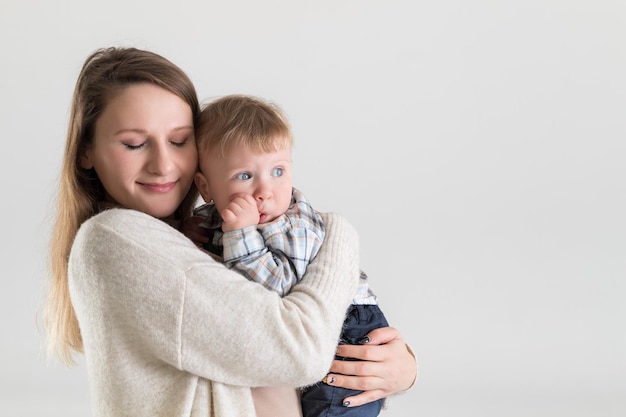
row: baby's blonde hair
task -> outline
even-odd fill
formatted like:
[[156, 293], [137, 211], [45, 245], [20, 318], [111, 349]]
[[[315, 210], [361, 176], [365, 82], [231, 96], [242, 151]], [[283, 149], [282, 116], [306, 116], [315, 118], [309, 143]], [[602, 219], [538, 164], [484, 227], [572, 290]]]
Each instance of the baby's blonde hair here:
[[219, 156], [225, 156], [233, 150], [242, 145], [248, 146], [252, 150], [256, 152], [270, 152], [291, 147], [293, 142], [291, 128], [286, 118], [278, 106], [262, 99], [247, 95], [227, 95], [216, 100], [205, 106], [200, 115], [196, 132], [196, 142], [200, 153], [219, 152]]

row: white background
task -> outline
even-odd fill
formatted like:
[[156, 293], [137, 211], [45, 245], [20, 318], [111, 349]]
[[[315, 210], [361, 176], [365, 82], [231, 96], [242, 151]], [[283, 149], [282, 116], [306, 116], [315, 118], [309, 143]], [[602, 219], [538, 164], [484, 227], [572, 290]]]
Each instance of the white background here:
[[70, 99], [76, 77], [85, 57], [99, 46], [122, 45], [151, 49], [176, 62], [192, 77], [202, 101], [227, 93], [251, 93], [273, 100], [284, 108], [294, 127], [296, 183], [320, 210], [340, 212], [360, 231], [362, 264], [391, 323], [399, 328], [420, 359], [420, 379], [412, 391], [395, 398], [383, 417], [532, 416], [625, 416], [626, 408], [626, 3], [620, 0], [432, 1], [357, 0], [277, 1], [66, 1], [0, 0], [1, 227], [2, 269], [0, 287], [0, 416], [90, 416], [84, 364], [69, 369], [45, 362], [35, 316], [41, 297], [51, 210], [64, 144]]

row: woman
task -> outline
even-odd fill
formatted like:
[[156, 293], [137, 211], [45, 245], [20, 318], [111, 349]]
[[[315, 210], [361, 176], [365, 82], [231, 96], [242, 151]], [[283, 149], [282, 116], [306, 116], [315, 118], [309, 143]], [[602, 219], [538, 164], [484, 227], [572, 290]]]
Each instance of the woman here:
[[[338, 215], [324, 214], [328, 237], [302, 282], [284, 299], [249, 281], [210, 258], [176, 229], [189, 215], [198, 195], [192, 181], [198, 163], [193, 129], [200, 109], [194, 87], [183, 71], [160, 55], [131, 48], [111, 48], [97, 51], [86, 60], [78, 79], [73, 99], [59, 193], [59, 208], [51, 243], [52, 279], [46, 317], [50, 346], [67, 363], [71, 363], [73, 351], [85, 353], [95, 416], [112, 415], [189, 416], [296, 415], [300, 412], [294, 388], [318, 381], [330, 368], [328, 383], [366, 391], [347, 400], [351, 407], [407, 389], [416, 377], [416, 363], [395, 330], [387, 329], [370, 335], [372, 346], [335, 346], [343, 318], [358, 279], [358, 249], [355, 231]], [[368, 362], [332, 361], [334, 353]]]

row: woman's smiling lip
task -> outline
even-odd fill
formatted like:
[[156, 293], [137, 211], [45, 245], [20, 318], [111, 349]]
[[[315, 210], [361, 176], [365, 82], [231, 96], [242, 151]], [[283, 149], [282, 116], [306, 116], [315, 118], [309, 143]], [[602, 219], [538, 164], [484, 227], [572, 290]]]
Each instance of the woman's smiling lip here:
[[142, 186], [142, 187], [154, 192], [159, 193], [166, 193], [170, 191], [177, 185], [177, 181], [173, 181], [175, 182], [161, 183], [143, 183], [139, 182], [138, 184]]

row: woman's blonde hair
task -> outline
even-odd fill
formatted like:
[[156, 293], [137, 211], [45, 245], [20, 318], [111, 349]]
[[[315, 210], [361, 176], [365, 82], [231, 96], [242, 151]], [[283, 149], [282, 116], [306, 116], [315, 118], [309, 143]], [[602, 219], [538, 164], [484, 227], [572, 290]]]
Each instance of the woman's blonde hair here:
[[[82, 352], [83, 344], [78, 322], [70, 298], [68, 280], [68, 259], [74, 239], [81, 224], [98, 212], [98, 202], [103, 201], [105, 191], [94, 170], [82, 169], [80, 159], [93, 140], [95, 125], [110, 99], [119, 91], [130, 85], [151, 83], [170, 91], [188, 103], [192, 111], [194, 126], [197, 122], [200, 108], [195, 88], [186, 74], [177, 66], [160, 55], [145, 50], [112, 47], [95, 50], [86, 60], [78, 77], [72, 100], [63, 162], [60, 176], [56, 218], [53, 227], [49, 252], [49, 264], [51, 275], [43, 314], [49, 356], [58, 356], [65, 365], [74, 364], [73, 352]], [[198, 197], [197, 190], [193, 184], [188, 194], [176, 212], [178, 218], [189, 216]]]

